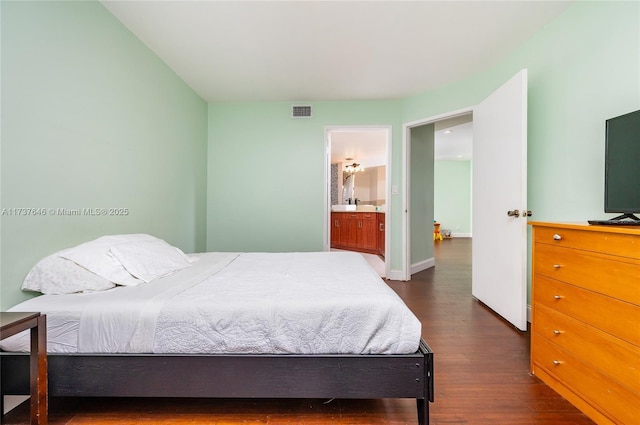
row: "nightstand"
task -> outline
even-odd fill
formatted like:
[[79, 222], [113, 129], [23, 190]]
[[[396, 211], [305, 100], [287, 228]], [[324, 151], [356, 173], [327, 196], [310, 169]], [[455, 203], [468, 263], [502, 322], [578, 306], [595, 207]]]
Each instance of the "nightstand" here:
[[31, 424], [46, 425], [48, 421], [47, 410], [48, 399], [47, 398], [47, 357], [46, 326], [46, 316], [40, 313], [6, 312], [0, 312], [0, 340], [4, 339], [21, 332], [30, 329], [31, 334], [30, 369], [30, 386]]

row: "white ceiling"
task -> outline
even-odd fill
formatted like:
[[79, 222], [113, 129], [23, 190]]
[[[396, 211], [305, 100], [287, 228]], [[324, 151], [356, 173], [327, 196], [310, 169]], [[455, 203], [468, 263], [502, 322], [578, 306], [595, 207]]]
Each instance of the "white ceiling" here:
[[[207, 102], [226, 101], [303, 101], [391, 99], [405, 97], [465, 78], [488, 69], [568, 7], [571, 1], [480, 1], [335, 1], [323, 0], [272, 1], [102, 0], [103, 5], [171, 68]], [[351, 158], [367, 167], [385, 164], [387, 155], [384, 131], [335, 132], [332, 137], [332, 163]], [[436, 126], [435, 159], [471, 159], [472, 123], [451, 123], [453, 132], [445, 135], [441, 126]]]
[[351, 163], [355, 162], [359, 164], [364, 168], [385, 165], [387, 162], [387, 131], [378, 129], [365, 130], [361, 129], [356, 129], [352, 130], [339, 130], [331, 131], [331, 163]]
[[436, 160], [472, 160], [473, 125], [471, 121], [466, 123], [435, 131], [435, 151], [434, 156]]
[[568, 1], [318, 1], [152, 1], [102, 0], [103, 5], [152, 50], [207, 102], [224, 101], [303, 101], [389, 99], [405, 97], [455, 81], [488, 69], [569, 6]]

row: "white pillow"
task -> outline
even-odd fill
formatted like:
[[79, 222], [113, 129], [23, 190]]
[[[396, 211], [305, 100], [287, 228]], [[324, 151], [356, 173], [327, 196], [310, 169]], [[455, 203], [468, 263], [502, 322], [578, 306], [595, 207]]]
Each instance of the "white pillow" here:
[[191, 265], [190, 259], [179, 249], [170, 245], [166, 242], [159, 239], [154, 240], [138, 241], [115, 245], [110, 248], [111, 255], [117, 259], [130, 274], [146, 282], [168, 275], [174, 272], [185, 268]]
[[125, 235], [114, 235], [104, 236], [89, 242], [58, 252], [58, 255], [74, 262], [77, 264], [115, 284], [126, 286], [134, 286], [142, 282], [130, 274], [118, 260], [109, 255], [109, 250], [112, 246], [124, 243], [149, 240], [156, 240], [158, 239], [146, 234], [129, 234]]
[[21, 289], [26, 290], [40, 292], [43, 294], [68, 294], [84, 292], [91, 292], [100, 291], [113, 288], [115, 284], [99, 276], [69, 260], [58, 256], [56, 253], [40, 260], [28, 273], [23, 282]]

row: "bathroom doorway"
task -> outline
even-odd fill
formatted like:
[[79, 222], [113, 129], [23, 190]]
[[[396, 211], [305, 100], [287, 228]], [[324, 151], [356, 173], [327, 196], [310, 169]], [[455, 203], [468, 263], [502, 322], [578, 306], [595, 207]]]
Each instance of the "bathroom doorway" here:
[[[342, 245], [338, 244], [336, 248], [358, 251], [366, 255], [377, 255], [384, 263], [384, 275], [388, 275], [390, 235], [389, 229], [390, 217], [390, 184], [391, 126], [333, 126], [325, 128], [326, 158], [326, 180], [324, 245], [326, 250], [336, 245], [335, 238], [341, 224], [338, 220], [342, 218], [343, 214], [349, 212], [353, 215], [366, 213], [368, 220], [376, 219], [375, 227], [372, 223], [355, 224], [351, 232], [351, 238], [357, 238], [360, 242], [364, 237], [368, 242], [358, 244], [356, 240], [347, 242], [346, 221], [341, 223], [345, 230], [341, 232], [344, 239]], [[371, 238], [375, 230], [375, 243]]]

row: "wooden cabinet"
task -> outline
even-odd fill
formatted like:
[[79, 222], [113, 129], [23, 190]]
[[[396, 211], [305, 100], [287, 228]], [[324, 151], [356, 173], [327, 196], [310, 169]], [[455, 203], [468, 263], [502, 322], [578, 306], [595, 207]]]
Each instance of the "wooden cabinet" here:
[[341, 234], [340, 232], [339, 246], [343, 248], [352, 249], [357, 249], [358, 218], [358, 214], [354, 212], [350, 212], [348, 213], [344, 213], [340, 220]]
[[599, 424], [635, 424], [640, 416], [640, 229], [631, 227], [596, 226], [533, 222], [533, 231], [531, 369], [533, 373]]
[[340, 235], [340, 219], [343, 213], [339, 212], [332, 212], [331, 215], [330, 243], [330, 245], [332, 248], [339, 245]]
[[377, 213], [378, 233], [377, 251], [378, 255], [384, 258], [385, 256], [385, 213]]
[[353, 250], [363, 252], [374, 253], [378, 253], [378, 244], [379, 232], [377, 220], [377, 213], [373, 212], [331, 212], [331, 219], [332, 224], [331, 231], [331, 247], [333, 248]]
[[351, 216], [351, 213], [337, 212], [332, 212], [331, 215], [332, 224], [331, 233], [331, 248], [346, 247], [349, 245], [349, 241], [355, 233], [355, 222]]
[[358, 229], [357, 213], [353, 212], [331, 212], [331, 221], [332, 225], [331, 230], [331, 248], [348, 249], [353, 249], [357, 248], [357, 227]]
[[357, 234], [356, 237], [358, 250], [373, 253], [377, 253], [377, 242], [378, 238], [377, 225], [377, 218], [375, 212], [369, 212], [365, 213], [359, 213]]

